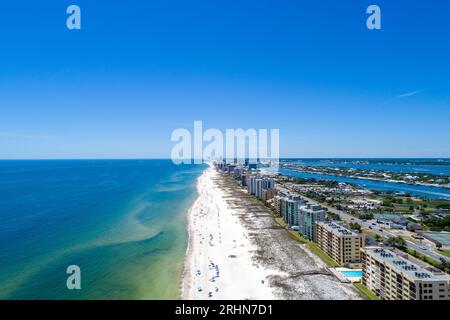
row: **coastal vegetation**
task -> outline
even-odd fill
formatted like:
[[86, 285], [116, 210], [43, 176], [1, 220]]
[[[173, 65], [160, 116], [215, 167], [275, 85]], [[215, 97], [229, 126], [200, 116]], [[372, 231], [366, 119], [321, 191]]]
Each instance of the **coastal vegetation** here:
[[449, 258], [450, 258], [450, 250], [440, 250], [440, 253]]
[[431, 231], [443, 231], [450, 232], [450, 215], [447, 215], [446, 217], [440, 218], [432, 216], [432, 217], [425, 219], [424, 218], [423, 224]]
[[381, 300], [373, 293], [361, 283], [358, 282], [353, 284], [363, 296], [370, 300]]
[[[336, 267], [341, 266], [327, 254], [322, 250], [313, 242], [308, 240], [301, 236], [299, 232], [294, 230], [289, 230], [288, 228], [288, 232], [292, 239], [302, 244], [307, 244], [310, 250], [315, 254], [325, 263], [330, 267]], [[279, 217], [275, 215], [273, 215], [274, 218], [277, 223], [281, 226], [285, 228], [289, 227], [288, 226], [281, 217]]]
[[400, 237], [395, 237], [387, 239], [385, 242], [388, 246], [394, 247], [399, 249], [403, 251], [406, 250], [407, 247], [406, 242], [403, 238], [399, 236]]
[[308, 241], [308, 246], [311, 250], [313, 252], [324, 262], [329, 266], [332, 267], [339, 267], [340, 265], [327, 254], [322, 250], [319, 248], [317, 244], [311, 241]]
[[283, 163], [282, 167], [299, 172], [332, 176], [345, 177], [355, 179], [364, 179], [376, 181], [381, 181], [414, 185], [435, 186], [445, 188], [450, 188], [450, 175], [416, 172], [409, 172], [384, 170], [366, 169], [351, 167], [319, 166], [315, 166], [299, 165], [291, 163]]
[[[272, 275], [270, 282], [271, 286], [277, 287], [281, 297], [288, 299], [292, 297], [293, 289], [297, 298], [301, 287], [302, 297], [334, 299], [349, 299], [358, 299], [362, 296], [348, 284], [341, 283], [335, 279], [333, 275], [326, 270], [325, 266], [333, 267], [340, 266], [324, 252], [318, 248], [316, 244], [302, 237], [297, 230], [291, 229], [271, 205], [272, 201], [264, 201], [251, 194], [235, 179], [231, 175], [223, 173], [215, 182], [220, 190], [225, 193], [224, 199], [228, 204], [229, 208], [235, 212], [243, 226], [249, 231], [248, 235], [255, 247], [252, 251], [255, 264], [259, 265], [260, 269], [268, 266], [272, 269], [282, 269], [285, 275]], [[306, 280], [307, 275], [321, 274], [326, 276], [315, 278], [314, 282]], [[331, 291], [326, 289], [332, 281], [335, 290]]]
[[[290, 237], [301, 244], [307, 244], [309, 249], [315, 254], [326, 264], [330, 267], [336, 267], [341, 266], [327, 254], [317, 246], [317, 244], [312, 241], [310, 241], [301, 236], [299, 232], [295, 230], [289, 229], [289, 225], [286, 223], [282, 217], [278, 216], [271, 206], [267, 203], [257, 198], [252, 196], [250, 200], [256, 204], [259, 204], [264, 206], [268, 209], [272, 216], [275, 222], [285, 229], [286, 229]], [[360, 229], [361, 226], [358, 225]]]
[[352, 222], [350, 222], [349, 225], [350, 229], [360, 232], [361, 232], [361, 228], [362, 228], [360, 224]]
[[[333, 159], [329, 159], [314, 159], [313, 161], [322, 163], [325, 165], [347, 164], [358, 165], [375, 165], [398, 166], [406, 166], [429, 165], [433, 165], [446, 166], [450, 165], [450, 159], [436, 159], [438, 160], [430, 159], [422, 159], [418, 160], [414, 159]], [[282, 159], [281, 162], [307, 162], [307, 159], [293, 158], [288, 159]]]

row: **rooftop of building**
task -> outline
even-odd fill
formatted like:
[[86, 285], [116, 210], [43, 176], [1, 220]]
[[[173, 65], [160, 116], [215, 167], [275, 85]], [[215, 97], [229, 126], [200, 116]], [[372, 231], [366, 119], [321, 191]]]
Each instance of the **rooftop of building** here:
[[324, 221], [320, 222], [316, 222], [316, 223], [321, 225], [322, 226], [327, 230], [340, 236], [359, 236], [361, 235], [357, 233], [342, 225], [332, 221]]
[[313, 204], [305, 204], [307, 205], [302, 205], [300, 208], [301, 211], [305, 212], [316, 213], [326, 211], [325, 208], [319, 205]]
[[363, 250], [368, 254], [376, 257], [384, 262], [391, 267], [401, 272], [408, 278], [413, 281], [416, 280], [423, 280], [421, 281], [433, 280], [450, 281], [450, 275], [444, 273], [440, 271], [436, 270], [433, 271], [430, 265], [427, 269], [425, 266], [410, 260], [410, 256], [405, 253], [399, 253], [393, 250], [379, 247], [365, 247]]

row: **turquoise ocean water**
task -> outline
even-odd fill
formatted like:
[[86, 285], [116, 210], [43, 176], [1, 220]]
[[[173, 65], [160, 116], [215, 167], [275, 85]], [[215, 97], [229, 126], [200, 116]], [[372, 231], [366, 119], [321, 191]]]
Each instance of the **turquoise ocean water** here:
[[[174, 299], [178, 298], [183, 259], [186, 248], [186, 214], [196, 197], [196, 179], [205, 167], [192, 165], [176, 166], [169, 160], [65, 160], [61, 161], [0, 161], [0, 299]], [[70, 265], [78, 265], [81, 269], [81, 290], [67, 290], [66, 285], [66, 268]]]

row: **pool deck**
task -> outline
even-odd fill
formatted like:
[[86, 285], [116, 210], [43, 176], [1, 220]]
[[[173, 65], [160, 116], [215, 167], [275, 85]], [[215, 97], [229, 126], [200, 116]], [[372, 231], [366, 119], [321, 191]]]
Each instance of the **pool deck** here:
[[341, 282], [346, 283], [360, 282], [361, 281], [361, 277], [349, 277], [345, 276], [340, 272], [345, 271], [356, 271], [358, 270], [346, 268], [340, 267], [339, 267], [337, 268], [331, 268], [329, 269]]

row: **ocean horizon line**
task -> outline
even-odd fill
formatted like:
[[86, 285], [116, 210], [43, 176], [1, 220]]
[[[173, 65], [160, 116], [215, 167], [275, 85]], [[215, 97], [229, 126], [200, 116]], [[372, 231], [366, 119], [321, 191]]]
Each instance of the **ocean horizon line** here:
[[[87, 157], [85, 158], [25, 158], [3, 159], [0, 158], [0, 161], [98, 161], [107, 160], [111, 161], [144, 160], [172, 160], [171, 158], [163, 157], [142, 157], [122, 158], [118, 157], [104, 158], [91, 158]], [[401, 160], [405, 159], [412, 160], [425, 160], [429, 159], [438, 160], [450, 160], [450, 157], [383, 157], [378, 157], [280, 157], [279, 160], [326, 160], [330, 159], [343, 160], [366, 160], [370, 159], [385, 160]], [[212, 160], [204, 159], [204, 162]], [[195, 158], [191, 158], [192, 161], [196, 160]]]

